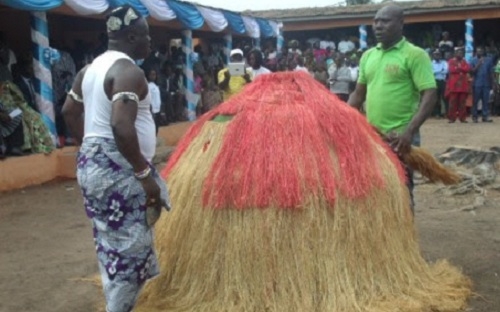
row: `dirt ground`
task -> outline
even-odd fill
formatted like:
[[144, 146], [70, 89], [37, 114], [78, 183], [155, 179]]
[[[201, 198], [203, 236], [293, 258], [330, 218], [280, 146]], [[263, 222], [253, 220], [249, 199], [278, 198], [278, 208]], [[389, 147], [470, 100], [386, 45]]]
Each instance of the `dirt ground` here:
[[[97, 274], [97, 268], [90, 225], [84, 213], [81, 196], [76, 181], [60, 181], [0, 195], [0, 312], [92, 312], [102, 297], [100, 290], [91, 284], [81, 280]], [[461, 207], [473, 200], [474, 194], [452, 197], [436, 192], [440, 186], [423, 184], [416, 187], [416, 222], [419, 232], [424, 256], [431, 262], [444, 257], [463, 269], [474, 281], [474, 290], [478, 295], [471, 300], [467, 311], [482, 312], [500, 311], [500, 215], [500, 192], [491, 190], [487, 192], [485, 205], [473, 211], [459, 211]], [[449, 146], [458, 145], [481, 147], [500, 146], [500, 118], [491, 124], [449, 124], [442, 120], [429, 120], [422, 129], [423, 146], [435, 153], [444, 152]]]

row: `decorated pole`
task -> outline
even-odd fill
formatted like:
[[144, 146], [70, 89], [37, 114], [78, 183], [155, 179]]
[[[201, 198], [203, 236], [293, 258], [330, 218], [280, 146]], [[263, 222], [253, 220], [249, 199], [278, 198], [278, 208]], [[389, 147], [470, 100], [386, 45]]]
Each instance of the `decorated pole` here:
[[465, 39], [465, 57], [467, 62], [469, 62], [472, 60], [474, 49], [474, 33], [473, 35], [474, 29], [473, 20], [471, 19], [467, 19], [465, 23], [466, 28]]
[[193, 64], [192, 53], [193, 49], [192, 32], [191, 30], [185, 30], [182, 32], [183, 38], [183, 50], [185, 54], [185, 66], [184, 73], [186, 77], [186, 87], [185, 94], [187, 102], [187, 116], [188, 120], [192, 121], [196, 119], [196, 107], [200, 97], [196, 95], [194, 91], [194, 79]]
[[230, 34], [226, 34], [224, 37], [225, 45], [224, 50], [226, 64], [230, 62], [230, 53], [232, 49], [232, 35]]
[[261, 48], [261, 39], [259, 38], [254, 38], [254, 48], [255, 48], [260, 50]]
[[359, 28], [359, 48], [363, 50], [367, 48], [367, 32], [366, 25], [360, 25]]
[[278, 25], [277, 43], [277, 52], [281, 52], [282, 49], [284, 44], [283, 29], [283, 24], [281, 23], [279, 24]]
[[51, 61], [56, 57], [54, 54], [55, 50], [50, 49], [49, 44], [49, 34], [46, 13], [41, 11], [39, 12], [31, 12], [31, 33], [33, 53], [33, 64], [37, 106], [47, 127], [50, 131], [54, 144], [56, 144], [57, 133], [55, 123], [51, 68]]

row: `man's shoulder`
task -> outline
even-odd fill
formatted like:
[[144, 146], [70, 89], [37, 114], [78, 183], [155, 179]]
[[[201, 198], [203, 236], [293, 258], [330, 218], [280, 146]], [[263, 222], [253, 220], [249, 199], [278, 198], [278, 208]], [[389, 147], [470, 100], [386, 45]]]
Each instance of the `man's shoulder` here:
[[[406, 53], [410, 53], [413, 55], [423, 55], [428, 56], [430, 55], [422, 48], [418, 46], [417, 46], [412, 43], [408, 41], [405, 41], [402, 46], [402, 48], [401, 50]], [[431, 58], [429, 57], [429, 61]]]
[[380, 50], [376, 47], [372, 47], [367, 50], [362, 54], [362, 58], [367, 58], [375, 53], [376, 53]]

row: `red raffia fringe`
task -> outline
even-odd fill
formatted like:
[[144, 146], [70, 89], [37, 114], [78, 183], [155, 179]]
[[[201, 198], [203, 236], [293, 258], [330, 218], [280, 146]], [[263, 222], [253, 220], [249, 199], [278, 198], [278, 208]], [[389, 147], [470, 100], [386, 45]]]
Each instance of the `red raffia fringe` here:
[[384, 187], [383, 175], [377, 164], [380, 153], [375, 150], [381, 147], [397, 168], [402, 184], [406, 178], [399, 161], [360, 113], [343, 102], [306, 73], [289, 73], [264, 74], [240, 93], [201, 117], [185, 135], [162, 173], [166, 177], [201, 130], [203, 125], [218, 115], [229, 115], [234, 117], [228, 122], [225, 138], [219, 138], [224, 141], [219, 153], [212, 164], [197, 164], [212, 166], [204, 183], [203, 205], [217, 209], [228, 208], [235, 209], [276, 207], [283, 208], [299, 208], [308, 196], [321, 197], [333, 206], [338, 191], [349, 198], [364, 198], [375, 188]]

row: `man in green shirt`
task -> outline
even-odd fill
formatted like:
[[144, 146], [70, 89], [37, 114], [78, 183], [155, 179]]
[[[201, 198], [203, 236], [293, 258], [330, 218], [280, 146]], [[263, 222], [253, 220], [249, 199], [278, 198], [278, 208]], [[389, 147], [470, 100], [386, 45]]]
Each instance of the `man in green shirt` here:
[[[366, 101], [366, 112], [368, 121], [381, 132], [391, 137], [390, 143], [395, 152], [402, 156], [409, 152], [412, 144], [419, 145], [419, 129], [426, 119], [433, 111], [437, 98], [436, 83], [434, 77], [431, 60], [426, 52], [410, 43], [403, 36], [403, 9], [396, 5], [390, 5], [384, 7], [377, 12], [373, 24], [373, 28], [378, 45], [365, 53], [361, 60], [359, 68], [359, 76], [356, 87], [349, 100], [350, 106], [360, 109]], [[408, 171], [410, 194], [413, 188], [412, 173]]]

